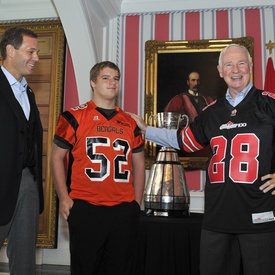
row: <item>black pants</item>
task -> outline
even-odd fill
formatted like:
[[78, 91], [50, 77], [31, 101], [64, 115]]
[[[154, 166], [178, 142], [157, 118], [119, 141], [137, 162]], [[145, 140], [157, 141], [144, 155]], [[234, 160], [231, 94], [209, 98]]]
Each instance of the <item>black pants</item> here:
[[200, 260], [200, 274], [203, 275], [274, 275], [275, 273], [274, 265], [275, 245], [275, 232], [251, 234], [226, 234], [212, 231], [202, 230], [201, 237], [201, 246], [200, 251], [201, 255]]
[[76, 275], [93, 275], [97, 274], [106, 275], [130, 275], [130, 271], [135, 248], [138, 223], [140, 212], [140, 207], [136, 201], [129, 203], [124, 203], [114, 206], [96, 206], [80, 200], [75, 200], [68, 219], [70, 238], [71, 270], [71, 274]]

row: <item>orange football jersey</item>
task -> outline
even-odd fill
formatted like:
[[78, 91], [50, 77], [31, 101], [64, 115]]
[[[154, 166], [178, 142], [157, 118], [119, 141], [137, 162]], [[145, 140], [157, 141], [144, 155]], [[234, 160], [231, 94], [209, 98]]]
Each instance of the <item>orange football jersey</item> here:
[[70, 186], [70, 197], [73, 199], [80, 199], [96, 205], [103, 205], [110, 206], [118, 204], [122, 202], [129, 202], [134, 200], [134, 195], [132, 171], [132, 156], [133, 150], [143, 147], [144, 142], [135, 121], [127, 114], [118, 107], [111, 115], [107, 115], [96, 106], [92, 100], [87, 103], [76, 107], [62, 113], [59, 117], [55, 133], [55, 138], [69, 146], [71, 157], [69, 178]]

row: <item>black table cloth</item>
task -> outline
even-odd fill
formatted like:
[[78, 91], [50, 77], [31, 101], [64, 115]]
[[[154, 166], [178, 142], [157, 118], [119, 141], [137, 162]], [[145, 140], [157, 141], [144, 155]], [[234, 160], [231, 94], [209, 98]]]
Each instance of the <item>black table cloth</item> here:
[[165, 217], [147, 216], [143, 213], [142, 213], [139, 224], [138, 235], [138, 241], [133, 264], [133, 269], [131, 275], [199, 275], [199, 249], [200, 241], [201, 225], [203, 214], [195, 213], [191, 213], [189, 217]]

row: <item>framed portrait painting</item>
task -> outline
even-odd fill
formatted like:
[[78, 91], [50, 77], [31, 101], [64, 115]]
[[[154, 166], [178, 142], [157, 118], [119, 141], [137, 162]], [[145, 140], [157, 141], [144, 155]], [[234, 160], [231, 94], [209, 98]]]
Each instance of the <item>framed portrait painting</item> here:
[[[155, 121], [151, 118], [158, 113], [165, 111], [165, 107], [172, 98], [188, 90], [187, 81], [190, 72], [198, 72], [200, 81], [199, 93], [203, 96], [214, 100], [225, 95], [227, 88], [226, 84], [219, 74], [217, 68], [220, 51], [228, 45], [233, 43], [246, 46], [253, 60], [253, 54], [254, 46], [252, 37], [241, 37], [232, 39], [206, 40], [170, 41], [162, 41], [150, 40], [146, 42], [145, 47], [145, 110], [144, 114], [145, 122], [156, 127]], [[204, 150], [193, 153], [186, 153], [178, 151], [179, 158], [185, 169], [205, 169], [205, 165], [210, 153], [210, 148], [205, 148]], [[145, 147], [146, 151], [146, 168], [149, 169], [155, 160], [160, 147], [151, 142], [146, 141]]]

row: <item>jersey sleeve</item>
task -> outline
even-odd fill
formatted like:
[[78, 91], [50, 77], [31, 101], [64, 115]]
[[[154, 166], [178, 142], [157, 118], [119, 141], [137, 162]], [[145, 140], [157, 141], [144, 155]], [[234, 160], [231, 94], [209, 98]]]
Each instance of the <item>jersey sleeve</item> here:
[[141, 151], [144, 145], [144, 139], [142, 137], [142, 133], [141, 135], [140, 130], [136, 124], [136, 126], [134, 132], [134, 137], [135, 137], [134, 141], [133, 152], [137, 152]]
[[210, 111], [207, 107], [207, 109], [205, 109], [196, 117], [194, 121], [189, 124], [189, 126], [183, 128], [178, 130], [177, 135], [179, 146], [181, 149], [188, 153], [190, 153], [198, 151], [203, 149], [209, 145], [209, 140], [206, 136], [205, 131], [205, 127], [208, 122], [208, 117], [209, 117], [207, 113], [212, 111]]
[[134, 152], [132, 153], [137, 153], [143, 150], [144, 150], [144, 141], [140, 132], [140, 130], [138, 126], [136, 126], [134, 133], [135, 138], [135, 142], [134, 147], [132, 151]]
[[203, 149], [204, 147], [203, 145], [199, 143], [194, 134], [190, 126], [188, 126], [178, 131], [178, 139], [179, 147], [186, 152], [190, 153], [198, 151]]
[[56, 126], [54, 138], [62, 143], [66, 144], [71, 147], [73, 147], [76, 141], [76, 137], [75, 133], [77, 128], [78, 128], [78, 123], [76, 119], [69, 111], [66, 111], [60, 115], [58, 119], [57, 126]]
[[264, 109], [268, 115], [273, 121], [274, 124], [275, 122], [275, 93], [268, 92], [266, 91], [262, 91], [262, 93], [261, 93], [263, 97], [262, 100], [263, 100], [262, 103]]

